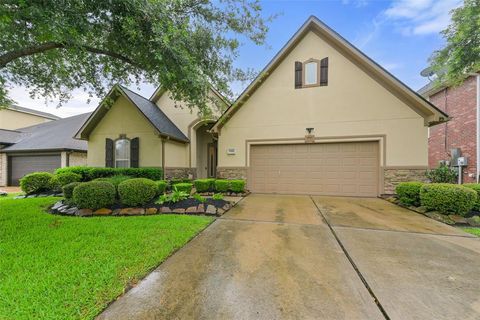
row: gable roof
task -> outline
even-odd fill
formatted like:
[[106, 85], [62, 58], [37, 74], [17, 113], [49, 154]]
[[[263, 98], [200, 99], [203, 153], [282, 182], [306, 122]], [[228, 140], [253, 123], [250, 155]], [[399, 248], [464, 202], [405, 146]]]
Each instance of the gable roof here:
[[[73, 138], [78, 129], [90, 115], [89, 113], [79, 115], [35, 125], [15, 130], [17, 134], [14, 138], [16, 139], [11, 146], [1, 149], [1, 152], [14, 152], [66, 150], [82, 151], [87, 152], [87, 143]], [[9, 135], [4, 135], [6, 132], [0, 132], [0, 140]]]
[[13, 144], [17, 142], [21, 139], [22, 134], [23, 133], [17, 130], [0, 129], [0, 144], [6, 144], [8, 145]]
[[52, 120], [56, 120], [61, 119], [61, 118], [57, 116], [50, 113], [40, 111], [23, 107], [22, 107], [15, 105], [10, 105], [12, 106], [8, 106], [7, 109], [20, 112], [23, 113], [31, 114], [37, 116]]
[[158, 135], [181, 142], [188, 142], [189, 140], [181, 131], [165, 114], [155, 103], [120, 85], [115, 85], [96, 109], [81, 127], [75, 135], [76, 139], [88, 139], [89, 135], [105, 115], [109, 109], [106, 102], [107, 99], [111, 99], [116, 100], [121, 95], [131, 102], [139, 110], [158, 132]]
[[425, 119], [426, 125], [432, 125], [447, 121], [449, 116], [425, 99], [394, 76], [358, 49], [335, 31], [325, 24], [315, 16], [310, 16], [302, 26], [273, 58], [246, 89], [244, 90], [236, 100], [222, 115], [213, 126], [211, 130], [217, 132], [249, 98], [261, 85], [264, 81], [296, 46], [308, 32], [312, 31], [324, 39], [331, 45], [366, 72], [372, 76], [376, 81], [380, 83]]
[[[210, 84], [210, 89], [214, 95], [218, 97], [226, 106], [230, 106], [231, 105], [231, 101], [223, 95], [216, 89], [212, 86]], [[157, 88], [149, 99], [149, 100], [153, 102], [157, 102], [159, 99], [167, 90], [159, 86]]]

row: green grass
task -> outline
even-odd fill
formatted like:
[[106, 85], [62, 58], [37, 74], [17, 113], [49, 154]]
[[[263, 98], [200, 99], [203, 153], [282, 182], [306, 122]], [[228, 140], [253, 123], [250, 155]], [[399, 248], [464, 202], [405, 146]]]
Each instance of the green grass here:
[[101, 217], [85, 218], [56, 216], [45, 213], [44, 208], [54, 203], [59, 198], [8, 199], [0, 198], [0, 319], [91, 319], [106, 307], [108, 303], [124, 292], [125, 288], [135, 283], [209, 224], [213, 219], [197, 216], [165, 215], [133, 217]]
[[462, 230], [466, 232], [480, 237], [480, 228], [462, 228]]

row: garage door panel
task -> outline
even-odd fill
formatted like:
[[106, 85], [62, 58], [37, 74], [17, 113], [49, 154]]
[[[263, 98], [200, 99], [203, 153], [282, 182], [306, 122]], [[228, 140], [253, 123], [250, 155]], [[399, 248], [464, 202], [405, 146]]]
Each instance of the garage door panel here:
[[250, 152], [250, 171], [249, 188], [254, 192], [277, 193], [290, 193], [328, 195], [369, 196], [376, 196], [378, 191], [378, 177], [379, 167], [378, 142], [350, 142], [346, 143], [301, 144], [293, 145], [268, 145], [252, 146]]
[[61, 158], [59, 154], [54, 155], [16, 156], [9, 156], [9, 181], [10, 185], [19, 185], [19, 180], [27, 174], [40, 171], [51, 172], [53, 173], [55, 169], [61, 167]]

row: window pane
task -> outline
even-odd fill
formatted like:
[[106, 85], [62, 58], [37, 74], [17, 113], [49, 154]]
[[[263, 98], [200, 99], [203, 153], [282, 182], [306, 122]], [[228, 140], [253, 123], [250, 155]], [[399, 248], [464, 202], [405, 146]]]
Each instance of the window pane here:
[[115, 142], [115, 155], [116, 167], [129, 167], [130, 157], [130, 141], [126, 139], [120, 139]]
[[305, 84], [308, 85], [317, 84], [317, 77], [318, 67], [316, 62], [312, 62], [305, 64]]
[[129, 166], [129, 161], [127, 160], [117, 160], [115, 164], [115, 167], [118, 168], [128, 168]]

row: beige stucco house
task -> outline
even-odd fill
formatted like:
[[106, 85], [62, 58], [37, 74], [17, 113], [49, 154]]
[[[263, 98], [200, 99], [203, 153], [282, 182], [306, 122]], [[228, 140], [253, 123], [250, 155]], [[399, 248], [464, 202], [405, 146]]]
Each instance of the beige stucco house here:
[[61, 118], [52, 114], [31, 109], [14, 105], [12, 105], [5, 108], [0, 108], [0, 129], [9, 130], [13, 130], [47, 122], [60, 119]]

